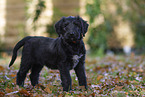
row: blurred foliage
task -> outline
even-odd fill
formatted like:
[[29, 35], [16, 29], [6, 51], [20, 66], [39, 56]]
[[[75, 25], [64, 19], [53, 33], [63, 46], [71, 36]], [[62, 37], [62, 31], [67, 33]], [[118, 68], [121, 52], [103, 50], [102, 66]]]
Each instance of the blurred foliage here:
[[57, 32], [56, 34], [54, 26], [55, 24], [61, 17], [66, 16], [65, 14], [61, 12], [58, 8], [53, 8], [54, 13], [53, 11], [52, 21], [54, 21], [52, 23], [47, 25], [47, 27], [46, 31], [49, 35], [51, 37], [57, 37]]
[[124, 19], [129, 21], [131, 24], [131, 26], [133, 30], [135, 33], [135, 47], [140, 49], [144, 49], [145, 51], [145, 45], [144, 41], [145, 43], [145, 37], [144, 39], [145, 35], [145, 10], [144, 12], [145, 8], [145, 1], [143, 0], [126, 0], [125, 2], [128, 7], [129, 5], [129, 9], [125, 12], [124, 13], [122, 9], [121, 8], [121, 4], [120, 6], [118, 2], [119, 7], [118, 5], [118, 10], [120, 10], [120, 14], [124, 17]]
[[[118, 24], [117, 20], [118, 16], [121, 16], [123, 19], [123, 21], [128, 21], [130, 24], [132, 30], [133, 30], [135, 37], [135, 44], [134, 46], [135, 48], [145, 50], [145, 42], [144, 44], [145, 38], [144, 39], [145, 35], [145, 11], [144, 13], [145, 5], [145, 1], [141, 0], [121, 0], [123, 1], [115, 0], [107, 0], [109, 1], [101, 0], [90, 0], [86, 6], [86, 13], [89, 17], [90, 28], [89, 30], [90, 34], [89, 38], [88, 43], [91, 49], [91, 52], [96, 53], [100, 52], [100, 49], [102, 49], [102, 54], [103, 52], [103, 51], [110, 48], [107, 43], [107, 38], [110, 37], [111, 37], [111, 33], [113, 32], [113, 27]], [[94, 24], [96, 17], [100, 15], [100, 14], [103, 15], [104, 19], [104, 21], [102, 24], [95, 26], [91, 26]], [[115, 15], [109, 12], [106, 6], [110, 4], [111, 3], [115, 4], [116, 9], [115, 11]], [[116, 48], [118, 48], [117, 46]], [[97, 50], [98, 48], [98, 52]]]
[[45, 5], [45, 1], [43, 0], [37, 0], [39, 1], [37, 5], [36, 6], [35, 12], [35, 16], [33, 20], [34, 23], [37, 21], [40, 16], [42, 12], [46, 7]]
[[[108, 46], [108, 41], [109, 37], [111, 37], [113, 31], [114, 33], [114, 26], [118, 24], [118, 23], [117, 19], [120, 15], [122, 19], [123, 17], [123, 21], [125, 21], [129, 22], [131, 28], [134, 33], [132, 33], [136, 36], [134, 37], [135, 43], [134, 48], [145, 50], [145, 42], [144, 44], [145, 38], [144, 39], [145, 35], [145, 11], [144, 13], [145, 5], [145, 1], [141, 0], [121, 0], [123, 1], [117, 0], [107, 0], [109, 1], [101, 0], [89, 0], [91, 1], [87, 1], [86, 9], [86, 13], [89, 17], [89, 22], [90, 26], [89, 29], [90, 35], [88, 41], [88, 43], [91, 49], [89, 50], [92, 52], [99, 55], [103, 54], [105, 50], [112, 48]], [[56, 33], [53, 32], [55, 32], [54, 25], [62, 16], [67, 16], [55, 7], [53, 9], [53, 14], [52, 19], [53, 23], [47, 25], [47, 30], [48, 34], [52, 37], [56, 37]], [[34, 18], [33, 19], [34, 25], [39, 18], [42, 12], [46, 7], [45, 2], [47, 1], [45, 0], [38, 0], [38, 4], [36, 5], [35, 14]], [[107, 8], [109, 4], [114, 4], [116, 8], [115, 13], [115, 14], [110, 13]], [[96, 18], [98, 18], [100, 14], [101, 15], [102, 15], [104, 19], [103, 23], [94, 26], [95, 21], [96, 23]], [[120, 46], [115, 48], [119, 48], [120, 50]], [[115, 40], [112, 43], [117, 41]], [[118, 45], [120, 44], [118, 43], [117, 43]]]
[[99, 55], [99, 56], [103, 54], [105, 49], [106, 47], [107, 49], [107, 38], [109, 35], [107, 32], [107, 30], [110, 28], [107, 28], [107, 24], [108, 26], [110, 25], [106, 23], [106, 24], [103, 24], [96, 27], [95, 28], [93, 27], [89, 29], [90, 33], [90, 35], [87, 43], [88, 43], [91, 49], [90, 48], [91, 52], [92, 53]]
[[90, 17], [90, 23], [93, 23], [95, 19], [96, 16], [101, 13], [100, 10], [101, 12], [100, 5], [100, 0], [93, 0], [91, 4], [87, 4], [86, 9], [87, 9], [87, 13]]
[[[53, 8], [53, 12], [52, 21], [53, 21], [50, 25], [49, 22], [46, 26], [46, 31], [49, 35], [51, 37], [55, 37], [53, 38], [57, 37], [57, 33], [55, 33], [55, 29], [54, 26], [57, 21], [63, 16], [67, 16], [65, 14], [61, 12], [58, 8], [54, 7]], [[48, 1], [44, 0], [38, 0], [38, 2], [36, 6], [35, 7], [35, 14], [33, 19], [34, 27], [33, 27], [35, 31], [37, 28], [37, 26], [35, 26], [35, 22], [36, 24], [39, 19], [42, 13], [46, 7], [46, 2]]]
[[145, 42], [144, 44], [145, 40], [145, 23], [141, 23], [143, 22], [140, 23], [135, 25], [136, 27], [135, 31], [138, 32], [135, 39], [136, 41], [137, 47], [140, 48], [144, 49], [145, 51]]
[[33, 27], [35, 31], [37, 29], [35, 24], [37, 20], [38, 20], [41, 15], [43, 11], [46, 7], [45, 2], [44, 0], [38, 0], [38, 2], [35, 8], [35, 14], [33, 20], [34, 26]]
[[108, 31], [112, 29], [109, 22], [105, 21], [105, 23], [98, 26], [91, 26], [95, 21], [96, 15], [97, 17], [100, 13], [101, 15], [101, 10], [100, 5], [101, 7], [101, 1], [99, 0], [93, 0], [93, 3], [89, 4], [89, 2], [86, 6], [86, 10], [87, 8], [86, 12], [89, 16], [90, 17], [89, 22], [90, 26], [89, 29], [90, 35], [88, 41], [88, 43], [91, 49], [90, 49], [92, 53], [94, 53], [98, 55], [102, 55], [104, 52], [104, 51], [107, 47], [107, 38], [109, 34]]

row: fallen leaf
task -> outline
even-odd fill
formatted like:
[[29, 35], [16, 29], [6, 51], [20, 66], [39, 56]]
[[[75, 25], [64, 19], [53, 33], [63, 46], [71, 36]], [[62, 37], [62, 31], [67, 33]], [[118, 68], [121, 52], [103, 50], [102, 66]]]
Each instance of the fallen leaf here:
[[50, 90], [50, 87], [47, 87], [43, 90], [46, 92], [50, 94], [51, 93], [53, 92]]
[[58, 97], [63, 97], [64, 95], [63, 94], [59, 94]]
[[27, 97], [31, 95], [30, 93], [27, 93], [29, 92], [23, 89], [22, 88], [19, 92], [20, 94]]
[[115, 90], [122, 91], [124, 89], [121, 89], [125, 86], [119, 86], [115, 85]]
[[125, 92], [126, 95], [128, 95], [128, 92]]
[[123, 83], [126, 83], [128, 85], [131, 83], [127, 80]]
[[0, 93], [0, 97], [4, 97], [5, 93], [1, 92]]
[[80, 86], [78, 87], [82, 90], [85, 90], [85, 86]]
[[46, 87], [41, 84], [38, 84], [34, 87], [41, 88], [43, 91], [45, 88]]
[[102, 75], [98, 75], [97, 77], [97, 81], [99, 81], [104, 77]]
[[102, 94], [103, 92], [103, 90], [99, 90], [99, 94]]
[[12, 89], [7, 88], [4, 90], [8, 93], [12, 92]]
[[95, 97], [95, 93], [93, 92], [91, 95], [91, 97]]
[[9, 55], [5, 52], [2, 52], [1, 55], [3, 57], [7, 57]]
[[4, 67], [2, 66], [0, 66], [0, 71], [3, 71], [4, 69]]
[[16, 74], [10, 74], [10, 77], [16, 77]]

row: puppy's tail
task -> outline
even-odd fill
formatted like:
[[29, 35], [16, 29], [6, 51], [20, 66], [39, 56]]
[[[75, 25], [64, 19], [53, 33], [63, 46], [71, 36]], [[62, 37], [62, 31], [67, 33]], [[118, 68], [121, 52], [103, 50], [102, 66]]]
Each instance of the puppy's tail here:
[[24, 38], [17, 43], [13, 50], [13, 53], [12, 58], [9, 64], [9, 67], [12, 66], [17, 57], [17, 52], [25, 43], [25, 42], [31, 38], [33, 37], [30, 36], [28, 36]]

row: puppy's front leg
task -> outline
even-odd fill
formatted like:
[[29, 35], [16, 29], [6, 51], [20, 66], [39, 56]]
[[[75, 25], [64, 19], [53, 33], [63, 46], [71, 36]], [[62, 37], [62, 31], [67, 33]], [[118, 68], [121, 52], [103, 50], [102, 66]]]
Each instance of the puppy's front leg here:
[[67, 91], [72, 89], [71, 86], [71, 78], [70, 74], [69, 69], [64, 66], [60, 68], [59, 68], [61, 80], [62, 82], [63, 91]]
[[87, 85], [86, 76], [85, 70], [84, 61], [80, 61], [79, 63], [74, 69], [79, 81], [79, 85], [81, 86], [85, 86], [86, 90], [87, 89]]

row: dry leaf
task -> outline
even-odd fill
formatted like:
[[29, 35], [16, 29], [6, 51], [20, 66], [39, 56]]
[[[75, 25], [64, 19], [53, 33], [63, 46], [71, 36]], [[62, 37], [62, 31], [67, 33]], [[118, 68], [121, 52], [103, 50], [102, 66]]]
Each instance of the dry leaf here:
[[44, 90], [46, 92], [50, 94], [52, 93], [52, 90], [51, 92], [50, 87], [46, 87]]
[[0, 97], [4, 97], [5, 93], [1, 92], [0, 93]]
[[101, 80], [103, 77], [102, 75], [98, 75], [97, 77], [97, 81]]
[[43, 91], [45, 88], [46, 87], [41, 84], [38, 84], [34, 87], [41, 88]]
[[19, 92], [21, 95], [26, 96], [27, 96], [27, 97], [31, 95], [32, 94], [28, 93], [29, 92], [23, 89], [22, 88]]
[[4, 67], [0, 66], [0, 71], [3, 71], [4, 69]]
[[5, 52], [2, 52], [1, 55], [3, 57], [7, 57], [9, 55]]
[[91, 97], [95, 97], [95, 93], [93, 92], [91, 95]]
[[115, 90], [122, 91], [124, 89], [121, 89], [125, 86], [119, 86], [115, 85]]
[[80, 89], [85, 90], [85, 86], [79, 86]]
[[58, 97], [63, 97], [64, 95], [63, 94], [59, 94]]
[[8, 93], [12, 92], [12, 89], [7, 88], [4, 90]]
[[128, 86], [130, 83], [127, 79], [125, 82]]
[[16, 74], [10, 74], [10, 77], [16, 77]]

